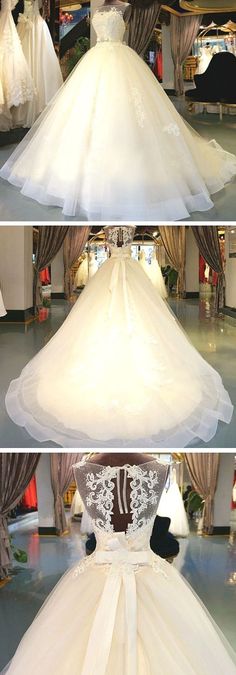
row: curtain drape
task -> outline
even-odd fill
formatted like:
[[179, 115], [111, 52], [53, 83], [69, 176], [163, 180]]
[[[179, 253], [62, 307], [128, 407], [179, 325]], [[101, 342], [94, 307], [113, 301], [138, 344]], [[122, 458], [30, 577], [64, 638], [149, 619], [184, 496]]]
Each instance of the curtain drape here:
[[216, 289], [215, 308], [217, 312], [224, 307], [225, 301], [225, 279], [218, 235], [218, 230], [217, 226], [208, 225], [206, 226], [192, 226], [192, 229], [201, 254], [207, 263], [218, 275]]
[[68, 231], [64, 240], [63, 252], [64, 264], [64, 287], [66, 298], [70, 298], [72, 291], [72, 282], [71, 269], [76, 260], [79, 258], [87, 242], [91, 228], [88, 226], [70, 226]]
[[82, 456], [82, 453], [51, 453], [51, 481], [54, 497], [55, 526], [58, 534], [61, 534], [67, 530], [67, 524], [64, 507], [63, 496], [68, 488], [73, 479], [73, 473], [72, 466], [80, 460]]
[[128, 45], [136, 51], [140, 55], [144, 54], [146, 50], [151, 38], [160, 13], [161, 7], [159, 0], [150, 0], [145, 2], [141, 0], [133, 0], [131, 17], [129, 22], [128, 41]]
[[177, 294], [182, 297], [185, 295], [185, 274], [186, 252], [186, 233], [185, 226], [168, 226], [162, 225], [158, 227], [159, 231], [164, 248], [172, 266], [178, 273], [177, 288]]
[[217, 485], [220, 457], [220, 453], [186, 453], [185, 458], [186, 464], [188, 468], [193, 488], [205, 501], [203, 513], [203, 532], [207, 534], [212, 534], [213, 529], [214, 498]]
[[32, 478], [37, 466], [41, 454], [32, 452], [28, 453], [10, 453], [0, 453], [0, 578], [7, 577], [11, 562], [11, 554], [10, 545], [7, 522], [7, 515], [16, 505], [21, 498]]
[[60, 249], [69, 228], [69, 226], [39, 226], [38, 242], [34, 268], [34, 277], [33, 298], [34, 308], [39, 304], [39, 288], [38, 284], [39, 280], [39, 272], [50, 264]]
[[179, 17], [171, 14], [170, 27], [170, 33], [172, 57], [174, 64], [174, 72], [175, 90], [177, 95], [181, 95], [184, 93], [183, 64], [185, 60], [190, 53], [194, 42], [197, 36], [202, 20], [202, 15], [184, 17]]

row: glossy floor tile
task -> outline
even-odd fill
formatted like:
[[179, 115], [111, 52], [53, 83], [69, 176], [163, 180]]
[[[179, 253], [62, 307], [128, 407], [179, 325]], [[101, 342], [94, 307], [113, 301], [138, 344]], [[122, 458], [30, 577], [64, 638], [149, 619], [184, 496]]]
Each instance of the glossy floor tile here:
[[[33, 356], [41, 349], [57, 330], [66, 317], [70, 309], [70, 304], [62, 300], [54, 302], [46, 320], [41, 322], [35, 321], [25, 328], [23, 324], [6, 324], [0, 323], [0, 351], [1, 363], [0, 386], [0, 447], [38, 447], [38, 443], [32, 439], [24, 429], [17, 426], [9, 419], [5, 409], [5, 395], [11, 380], [18, 377], [22, 369]], [[170, 304], [178, 319], [194, 345], [205, 359], [221, 374], [224, 384], [230, 395], [232, 402], [236, 406], [236, 358], [235, 354], [236, 334], [236, 321], [227, 316], [215, 318], [213, 305], [209, 301], [187, 300], [178, 301], [171, 299]], [[235, 447], [236, 429], [236, 408], [230, 425], [219, 423], [216, 435], [207, 446], [212, 447], [226, 448]], [[40, 444], [40, 447], [51, 447], [56, 445], [49, 442]], [[203, 443], [199, 442], [195, 447], [202, 447]]]
[[[28, 552], [28, 563], [24, 566], [15, 564], [13, 577], [11, 581], [0, 589], [0, 669], [7, 663], [12, 656], [23, 634], [30, 624], [39, 609], [64, 572], [84, 555], [84, 542], [80, 535], [80, 527], [78, 523], [72, 523], [71, 532], [68, 536], [60, 537], [39, 537], [37, 533], [37, 513], [25, 517], [21, 523], [17, 523], [9, 527], [14, 543]], [[236, 650], [236, 585], [231, 585], [229, 581], [236, 569], [236, 551], [228, 548], [228, 540], [225, 536], [202, 538], [193, 534], [186, 540], [180, 540], [180, 554], [174, 563], [201, 599], [235, 650]], [[76, 621], [76, 616], [65, 616], [65, 624], [71, 621]]]
[[[86, 218], [71, 218], [63, 216], [61, 208], [55, 207], [50, 207], [44, 206], [22, 195], [19, 190], [0, 178], [0, 221], [45, 221], [86, 220]], [[173, 97], [172, 101], [177, 109], [186, 120], [200, 135], [208, 140], [215, 139], [226, 151], [236, 154], [236, 116], [223, 115], [223, 121], [220, 122], [218, 114], [208, 114], [190, 115], [187, 110], [184, 99], [182, 98]], [[236, 178], [225, 188], [218, 193], [213, 197], [214, 207], [206, 212], [196, 212], [187, 220], [198, 221], [212, 220], [213, 221], [235, 221], [236, 211]], [[0, 147], [0, 167], [4, 164], [13, 151], [15, 146], [8, 146]]]

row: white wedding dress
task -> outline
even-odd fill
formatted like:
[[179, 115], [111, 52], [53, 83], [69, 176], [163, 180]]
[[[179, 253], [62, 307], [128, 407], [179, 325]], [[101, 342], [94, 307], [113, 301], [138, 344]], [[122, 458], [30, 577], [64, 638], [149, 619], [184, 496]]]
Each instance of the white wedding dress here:
[[2, 317], [6, 315], [7, 314], [3, 300], [3, 298], [2, 293], [0, 288], [0, 317]]
[[220, 190], [236, 173], [236, 156], [224, 151], [214, 140], [208, 142], [199, 136], [180, 116], [145, 62], [130, 48], [122, 43], [126, 26], [121, 12], [114, 7], [107, 11], [96, 11], [91, 22], [97, 34], [97, 44], [85, 54], [63, 86], [10, 157], [1, 170], [0, 175], [21, 190], [22, 194], [46, 205], [54, 205], [62, 208], [65, 215], [93, 220], [121, 220], [125, 221], [176, 220], [185, 218], [195, 211], [208, 211], [213, 205], [210, 195]]
[[[159, 295], [137, 261], [131, 258], [131, 246], [135, 228], [131, 226], [106, 226], [105, 233], [111, 256], [88, 282], [64, 323], [42, 350], [26, 365], [18, 379], [12, 381], [6, 396], [6, 410], [16, 424], [23, 426], [38, 441], [52, 440], [65, 447], [123, 446], [140, 447], [183, 447], [197, 438], [207, 442], [215, 435], [219, 419], [230, 423], [233, 408], [220, 376], [200, 355], [193, 347], [167, 304]], [[119, 246], [121, 232], [123, 237], [123, 245]]]
[[151, 281], [163, 299], [167, 299], [168, 295], [164, 280], [162, 274], [158, 261], [157, 261], [155, 249], [154, 249], [152, 254], [151, 265], [146, 261], [145, 252], [141, 250], [140, 261], [141, 265], [149, 277]]
[[[33, 671], [34, 675], [133, 675], [236, 675], [236, 656], [198, 597], [176, 569], [151, 551], [149, 543], [158, 502], [165, 482], [166, 468], [154, 459], [138, 466], [127, 464], [121, 467], [103, 466], [88, 462], [78, 464], [75, 469], [79, 489], [93, 522], [97, 543], [96, 552], [70, 569], [60, 580], [24, 636], [11, 662], [5, 672], [9, 675], [28, 675]], [[113, 524], [114, 502], [120, 523], [129, 521], [126, 530], [116, 531]]]
[[176, 478], [176, 472], [175, 468], [172, 468], [170, 478], [170, 482], [168, 488], [163, 490], [157, 512], [157, 515], [170, 518], [171, 520], [169, 530], [175, 537], [187, 537], [189, 534], [189, 525], [183, 501]]
[[40, 14], [39, 9], [38, 0], [24, 0], [24, 13], [19, 14], [17, 29], [25, 57], [28, 64], [35, 87], [35, 95], [32, 101], [18, 107], [13, 113], [13, 121], [15, 126], [31, 127], [36, 119], [54, 96], [63, 83], [63, 80], [58, 59], [56, 55], [51, 36], [46, 22]]
[[15, 6], [17, 0], [2, 0], [1, 4], [0, 19], [0, 131], [5, 131], [12, 127], [12, 107], [17, 106], [33, 99], [34, 93], [34, 85], [22, 48], [21, 44], [12, 15], [11, 11]]

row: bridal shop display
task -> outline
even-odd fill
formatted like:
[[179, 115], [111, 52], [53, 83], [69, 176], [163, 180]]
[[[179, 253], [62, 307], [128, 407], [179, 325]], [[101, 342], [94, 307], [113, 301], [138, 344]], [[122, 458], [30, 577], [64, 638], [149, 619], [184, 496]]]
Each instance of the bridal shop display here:
[[38, 354], [23, 369], [18, 378], [12, 381], [6, 395], [6, 407], [8, 414], [16, 424], [23, 427], [39, 442], [51, 440], [64, 447], [91, 447], [91, 442], [102, 446], [163, 447], [183, 447], [200, 439], [206, 443], [214, 437], [219, 421], [230, 423], [233, 411], [233, 406], [219, 374], [204, 360], [191, 344], [168, 305], [162, 298], [138, 262], [131, 257], [131, 249], [135, 232], [135, 226], [105, 226], [104, 231], [110, 256], [88, 282], [60, 329]]
[[123, 43], [126, 24], [130, 15], [129, 3], [118, 2], [101, 5], [94, 14], [92, 24], [97, 36], [97, 44], [86, 53], [35, 124], [11, 155], [0, 171], [0, 176], [21, 190], [21, 194], [44, 205], [60, 207], [65, 216], [89, 220], [167, 221], [184, 219], [196, 211], [209, 211], [213, 206], [212, 195], [221, 190], [236, 174], [236, 157], [222, 148], [214, 139], [207, 140], [196, 133], [181, 117], [148, 66], [135, 51]]
[[230, 645], [198, 596], [175, 566], [154, 553], [150, 547], [150, 539], [158, 505], [166, 480], [168, 465], [163, 459], [142, 453], [102, 453], [85, 456], [73, 467], [78, 488], [92, 521], [97, 543], [94, 554], [76, 561], [62, 577], [27, 630], [10, 662], [3, 671], [9, 675], [18, 675], [29, 672], [34, 658], [34, 675], [50, 675], [53, 671], [60, 675], [90, 675], [99, 673], [103, 675], [174, 675], [223, 675], [236, 675], [236, 656]]
[[16, 0], [3, 0], [0, 15], [0, 38], [1, 44], [0, 67], [0, 131], [5, 131], [17, 127], [31, 127], [35, 121], [59, 89], [63, 82], [58, 59], [55, 52], [51, 36], [46, 22], [40, 14], [38, 0], [24, 0], [24, 12], [19, 14], [16, 28], [11, 12], [16, 4]]

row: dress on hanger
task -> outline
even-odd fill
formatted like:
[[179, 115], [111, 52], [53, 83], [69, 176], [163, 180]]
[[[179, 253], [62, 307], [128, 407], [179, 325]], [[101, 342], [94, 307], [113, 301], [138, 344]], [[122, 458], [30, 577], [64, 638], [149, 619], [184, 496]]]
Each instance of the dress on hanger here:
[[54, 205], [63, 208], [63, 214], [91, 220], [141, 220], [145, 222], [152, 220], [178, 220], [188, 217], [193, 211], [206, 211], [214, 206], [210, 196], [220, 190], [236, 173], [236, 157], [222, 149], [215, 140], [207, 141], [195, 132], [180, 116], [147, 64], [129, 47], [122, 42], [126, 30], [122, 12], [114, 6], [107, 11], [96, 11], [91, 22], [97, 34], [97, 44], [85, 54], [63, 86], [1, 169], [0, 176], [21, 189], [22, 194], [46, 205]]
[[6, 315], [7, 314], [3, 300], [3, 298], [2, 293], [0, 288], [0, 317], [2, 317]]
[[200, 50], [200, 55], [198, 58], [198, 65], [196, 70], [196, 74], [202, 74], [206, 71], [213, 56], [212, 49], [206, 47], [202, 47]]
[[11, 11], [16, 4], [16, 0], [2, 0], [0, 15], [0, 130], [7, 130], [7, 119], [9, 129], [12, 125], [11, 110], [13, 106], [17, 106], [33, 99], [34, 93], [34, 85], [22, 48], [21, 44], [12, 15]]
[[70, 516], [73, 517], [74, 515], [83, 513], [84, 509], [83, 501], [82, 500], [79, 492], [77, 488], [76, 490], [73, 497], [72, 504], [71, 502]]
[[88, 256], [87, 252], [84, 256], [84, 257], [79, 266], [75, 276], [75, 280], [74, 284], [75, 288], [77, 288], [85, 286], [88, 280]]
[[[191, 344], [168, 305], [162, 299], [137, 261], [130, 256], [135, 226], [105, 226], [104, 231], [112, 255], [89, 281], [61, 327], [48, 343], [25, 367], [18, 378], [11, 382], [6, 397], [7, 412], [16, 424], [23, 426], [38, 441], [52, 440], [65, 447], [123, 446], [132, 447], [184, 447], [197, 438], [207, 442], [215, 435], [219, 419], [230, 423], [233, 408], [220, 376], [200, 355]], [[122, 246], [118, 245], [122, 233]]]
[[91, 278], [97, 272], [98, 268], [98, 264], [96, 260], [95, 255], [92, 251], [89, 255], [89, 278]]
[[[236, 657], [230, 646], [198, 597], [175, 567], [153, 553], [150, 547], [150, 540], [157, 507], [166, 477], [166, 467], [153, 459], [137, 466], [128, 464], [118, 467], [97, 465], [91, 462], [81, 462], [74, 467], [78, 486], [93, 523], [97, 546], [94, 553], [71, 568], [62, 578], [52, 592], [26, 633], [6, 671], [8, 675], [25, 675], [31, 672], [33, 662], [34, 675], [150, 675], [236, 675]], [[113, 505], [116, 500], [120, 523], [123, 513], [127, 514], [128, 527], [118, 532], [113, 523]], [[65, 623], [65, 616], [71, 619]]]
[[189, 534], [189, 525], [183, 501], [176, 478], [176, 469], [172, 467], [170, 478], [170, 483], [166, 491], [164, 488], [157, 511], [157, 515], [170, 518], [171, 520], [169, 530], [175, 537], [187, 537]]
[[157, 290], [163, 299], [166, 299], [168, 296], [167, 290], [165, 284], [159, 264], [156, 257], [156, 253], [155, 248], [153, 249], [151, 260], [151, 264], [146, 263], [146, 264], [144, 268], [150, 279]]
[[13, 118], [14, 124], [18, 126], [31, 127], [38, 116], [42, 112], [61, 86], [63, 82], [61, 71], [58, 59], [55, 52], [51, 36], [46, 22], [40, 14], [38, 0], [24, 0], [24, 13], [19, 15], [17, 29], [21, 42], [25, 58], [28, 64], [35, 87], [35, 95], [32, 101], [28, 102], [23, 106], [19, 106], [13, 113]]

